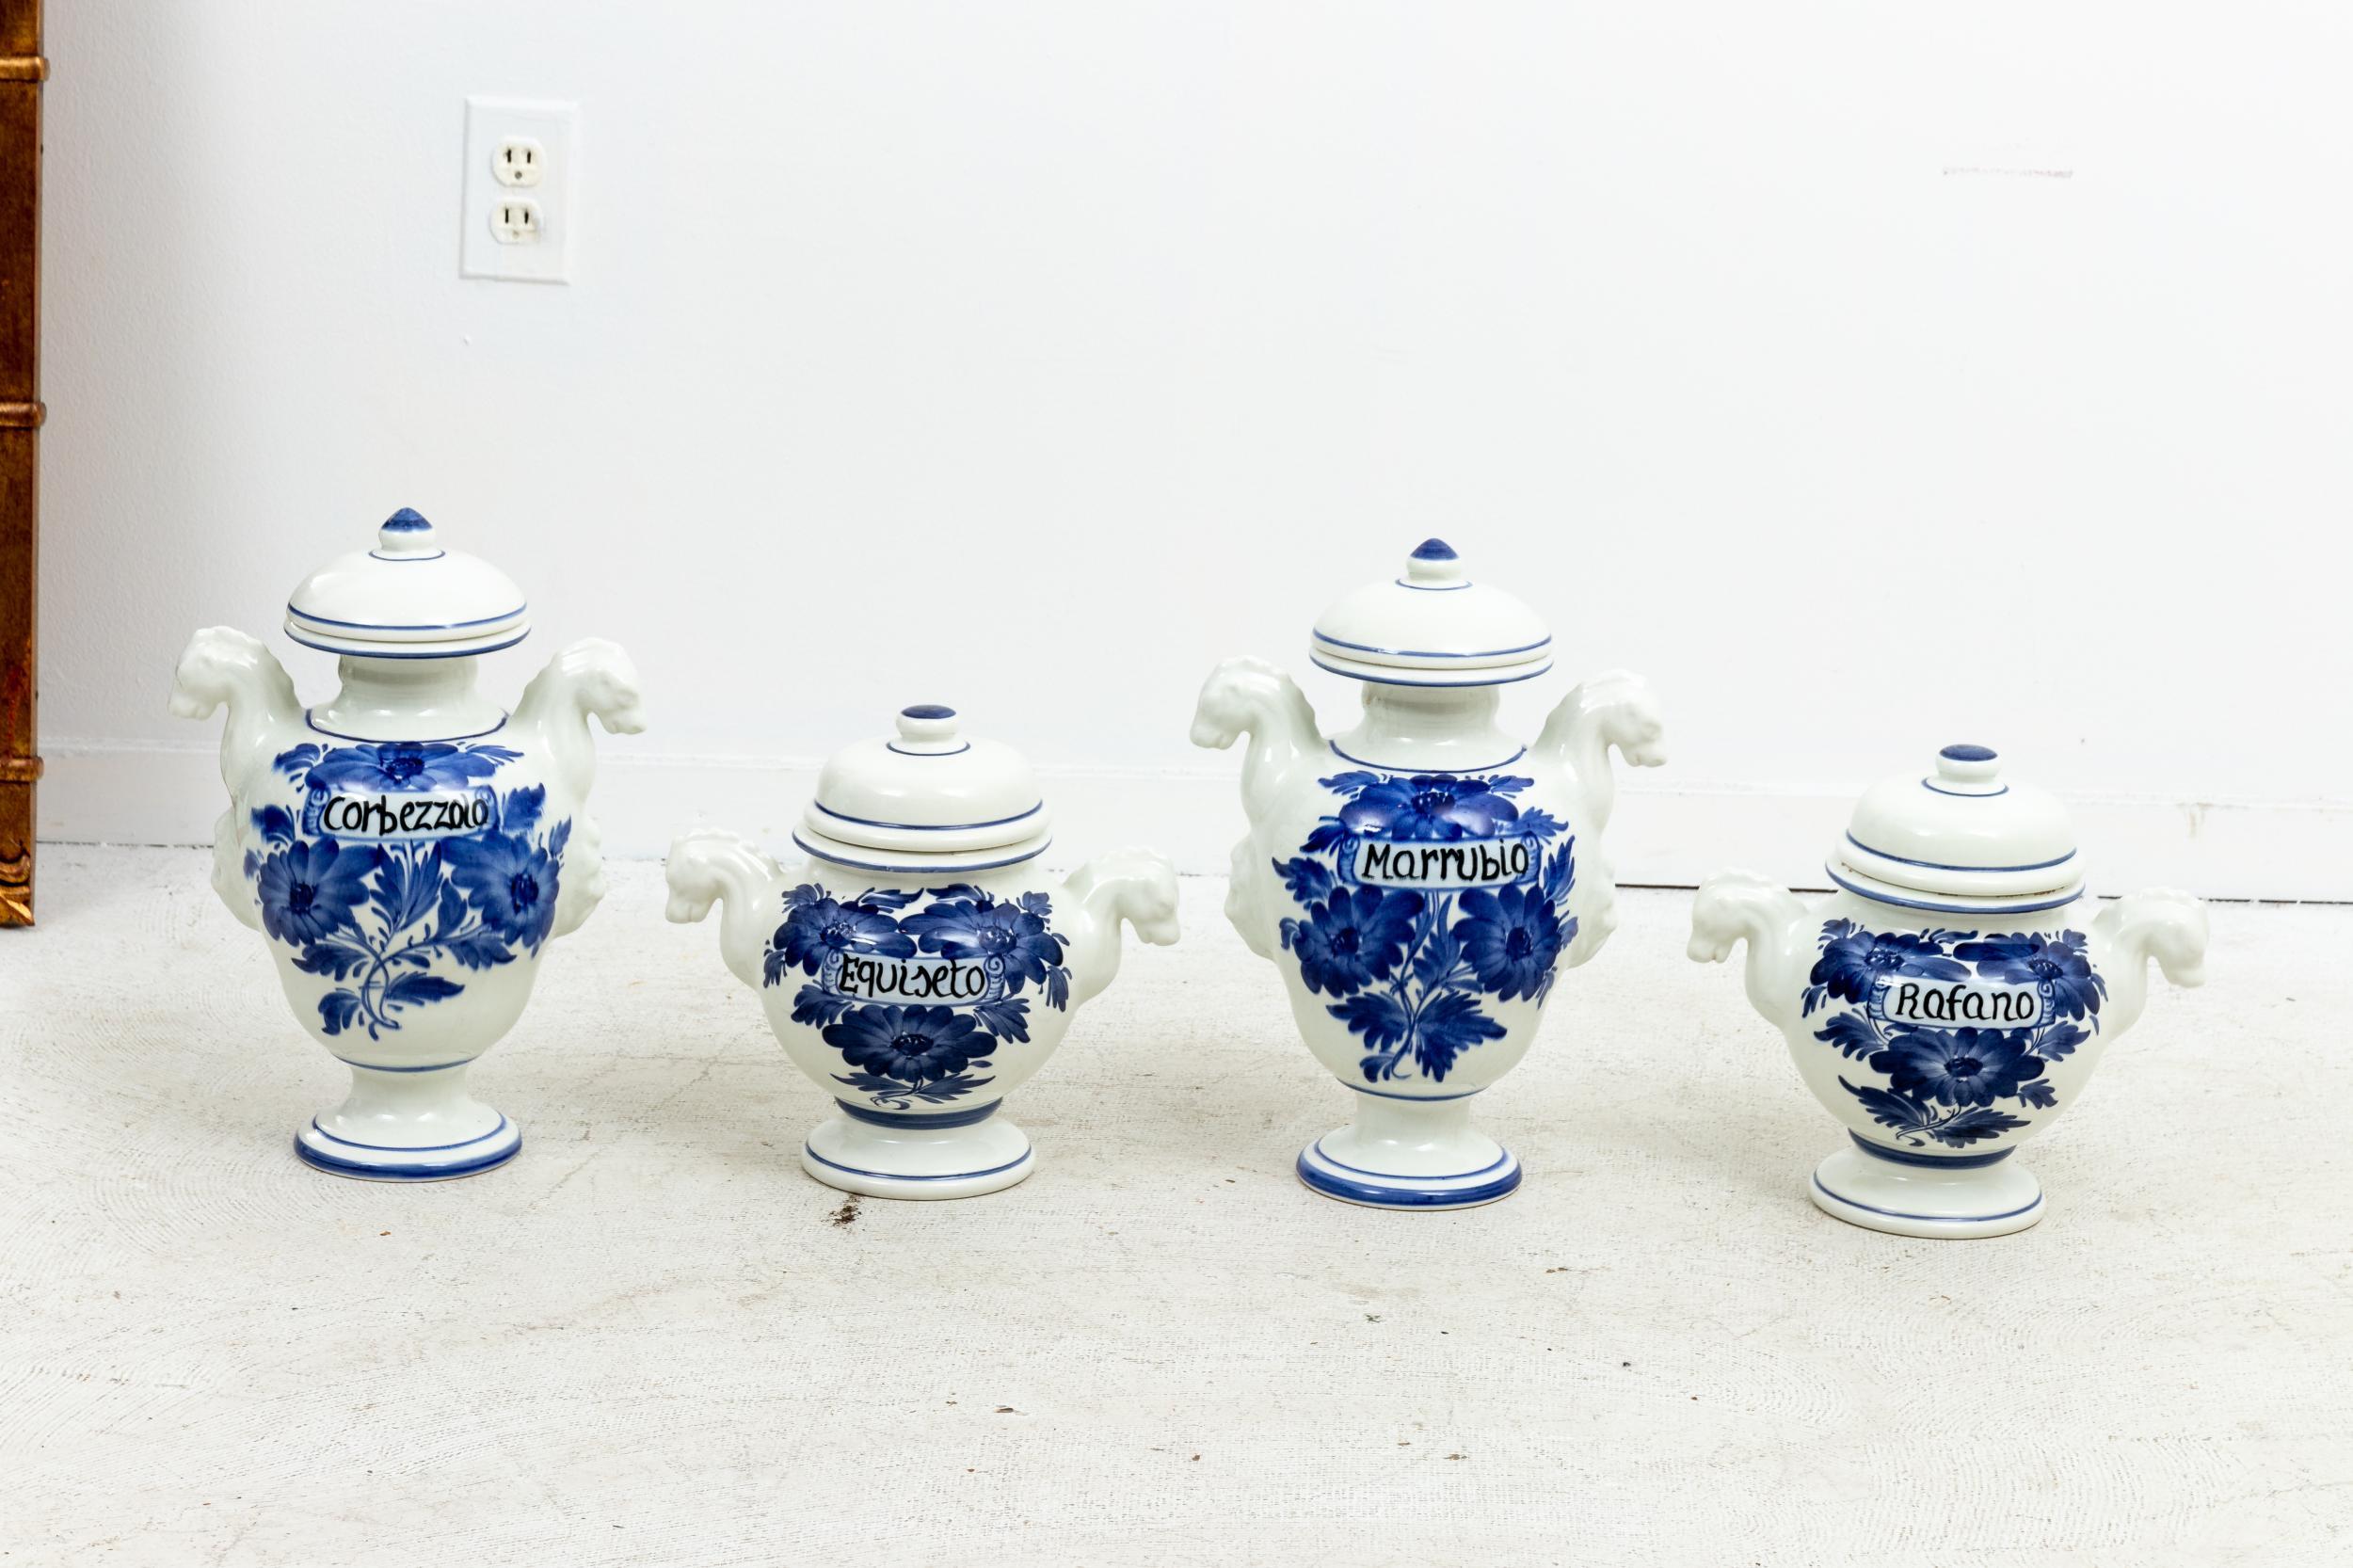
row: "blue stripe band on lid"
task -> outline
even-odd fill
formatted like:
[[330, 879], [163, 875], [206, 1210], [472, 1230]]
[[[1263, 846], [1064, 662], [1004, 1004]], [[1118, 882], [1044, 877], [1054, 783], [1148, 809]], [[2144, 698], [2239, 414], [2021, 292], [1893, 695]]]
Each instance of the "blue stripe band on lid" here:
[[1553, 639], [1547, 635], [1531, 644], [1497, 649], [1468, 652], [1449, 652], [1434, 650], [1393, 649], [1346, 641], [1316, 630], [1312, 633], [1316, 640], [1337, 648], [1397, 657], [1464, 660], [1504, 657], [1512, 654], [1531, 652], [1549, 645]]
[[2000, 905], [1926, 901], [1902, 897], [1863, 887], [1839, 874], [1835, 868], [1825, 863], [1824, 872], [1839, 888], [1874, 902], [1893, 906], [1968, 915], [2022, 914], [2055, 908], [2074, 902], [2085, 895], [2081, 887], [2046, 900]]
[[360, 630], [406, 632], [459, 630], [468, 627], [492, 625], [524, 615], [528, 607], [527, 601], [507, 612], [494, 616], [451, 623], [419, 623], [408, 624], [366, 623], [339, 620], [302, 611], [289, 601], [286, 613], [299, 619], [317, 626], [339, 627]]
[[[1552, 666], [1550, 659], [1532, 668], [1520, 665], [1494, 666], [1502, 672], [1490, 679], [1479, 680], [1412, 680], [1365, 674], [1358, 670], [1345, 669], [1324, 662], [1311, 651], [1311, 663], [1325, 671], [1369, 683], [1430, 689], [1442, 688], [1463, 688], [1516, 682], [1536, 678], [1549, 672]], [[1465, 673], [1483, 673], [1483, 667], [1477, 667]]]
[[870, 826], [900, 830], [952, 832], [1003, 825], [1019, 822], [1038, 814], [1042, 809], [1042, 801], [1023, 811], [1008, 817], [975, 823], [942, 824], [921, 824], [888, 822], [857, 817], [832, 809], [820, 801], [812, 803], [821, 813], [837, 820]]
[[1980, 867], [1958, 865], [1914, 859], [1890, 854], [1862, 841], [1849, 831], [1846, 834], [1849, 842], [1875, 856], [1905, 865], [1932, 870], [1960, 872], [2011, 872], [2044, 870], [2060, 866], [2074, 858], [2077, 852], [2072, 850], [2065, 855], [2051, 860], [2023, 865]]

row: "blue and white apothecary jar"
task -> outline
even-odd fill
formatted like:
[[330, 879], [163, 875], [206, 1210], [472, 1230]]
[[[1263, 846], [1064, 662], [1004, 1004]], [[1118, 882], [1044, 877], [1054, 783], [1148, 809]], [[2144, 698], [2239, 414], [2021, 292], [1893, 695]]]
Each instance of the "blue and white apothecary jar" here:
[[1000, 1112], [1004, 1100], [1057, 1049], [1078, 1008], [1111, 984], [1120, 967], [1122, 920], [1153, 945], [1176, 941], [1176, 879], [1167, 860], [1144, 849], [1113, 850], [1058, 881], [1041, 870], [1052, 820], [1029, 764], [1009, 745], [965, 734], [953, 710], [922, 704], [901, 711], [893, 734], [851, 744], [827, 760], [792, 840], [803, 855], [784, 866], [733, 833], [701, 829], [678, 838], [667, 857], [670, 920], [699, 921], [722, 900], [721, 953], [729, 969], [758, 995], [787, 1057], [836, 1104], [802, 1144], [802, 1167], [818, 1181], [849, 1192], [902, 1199], [947, 1199], [995, 1192], [1026, 1179], [1036, 1163], [1029, 1136]]
[[1805, 1086], [1848, 1130], [1849, 1141], [1820, 1162], [1806, 1188], [1817, 1207], [1857, 1226], [1920, 1238], [1992, 1237], [2028, 1228], [2045, 1212], [2039, 1178], [2010, 1157], [2080, 1095], [2103, 1050], [2141, 1015], [2151, 957], [2176, 985], [2201, 984], [2208, 923], [2202, 904], [2180, 890], [2139, 891], [2101, 907], [2090, 899], [2069, 813], [2053, 795], [2005, 776], [1997, 753], [1979, 744], [1946, 745], [1929, 765], [1883, 780], [1863, 795], [1824, 869], [1838, 890], [1810, 905], [1757, 876], [1734, 871], [1707, 880], [1694, 898], [1690, 957], [1721, 962], [1746, 939], [1746, 990], [1754, 1008], [1783, 1032]]
[[231, 805], [217, 824], [212, 884], [232, 914], [265, 936], [289, 1003], [312, 1036], [352, 1069], [349, 1097], [296, 1132], [296, 1154], [323, 1172], [371, 1179], [411, 1182], [474, 1175], [504, 1163], [520, 1150], [520, 1129], [469, 1091], [469, 1066], [513, 1026], [529, 998], [546, 943], [579, 927], [605, 892], [598, 830], [584, 809], [596, 770], [588, 713], [617, 734], [643, 729], [635, 670], [617, 646], [595, 639], [568, 646], [528, 684], [513, 714], [475, 690], [480, 656], [520, 643], [530, 627], [522, 592], [484, 560], [445, 548], [428, 520], [404, 508], [381, 525], [373, 547], [333, 560], [301, 582], [288, 601], [284, 629], [295, 643], [338, 655], [342, 688], [330, 701], [306, 709], [279, 661], [256, 639], [225, 626], [198, 631], [178, 662], [169, 708], [178, 716], [200, 719], [228, 705], [220, 759]]
[[1517, 597], [1469, 574], [1452, 548], [1433, 538], [1414, 550], [1400, 570], [1339, 599], [1315, 622], [1309, 652], [1317, 666], [1362, 682], [1362, 714], [1353, 728], [1327, 739], [1296, 683], [1273, 665], [1247, 656], [1221, 664], [1202, 689], [1191, 738], [1220, 749], [1249, 734], [1241, 787], [1250, 832], [1234, 850], [1227, 916], [1254, 952], [1275, 963], [1308, 1048], [1355, 1096], [1353, 1120], [1310, 1144], [1295, 1162], [1299, 1178], [1321, 1194], [1378, 1208], [1445, 1209], [1496, 1201], [1521, 1182], [1517, 1158], [1469, 1123], [1471, 1103], [1530, 1048], [1560, 971], [1591, 959], [1615, 927], [1614, 887], [1600, 843], [1616, 794], [1609, 750], [1638, 767], [1662, 763], [1660, 718], [1646, 682], [1624, 672], [1592, 679], [1560, 701], [1531, 746], [1498, 728], [1499, 688], [1549, 671], [1553, 641], [1538, 615]]

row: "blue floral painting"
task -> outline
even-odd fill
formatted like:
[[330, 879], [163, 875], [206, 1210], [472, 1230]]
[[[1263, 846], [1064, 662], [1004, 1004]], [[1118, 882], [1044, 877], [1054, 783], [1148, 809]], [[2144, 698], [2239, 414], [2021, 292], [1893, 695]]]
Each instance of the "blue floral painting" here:
[[[763, 984], [776, 986], [796, 972], [806, 978], [793, 996], [792, 1021], [816, 1029], [852, 1070], [834, 1077], [878, 1106], [905, 1112], [915, 1104], [946, 1105], [989, 1084], [995, 1048], [1030, 1040], [1031, 990], [1053, 1010], [1067, 1010], [1070, 987], [1064, 938], [1051, 929], [1051, 898], [1034, 890], [1005, 899], [966, 883], [920, 891], [870, 888], [851, 898], [836, 897], [815, 884], [803, 884], [783, 895], [783, 919], [763, 951]], [[925, 957], [952, 960], [978, 968], [984, 987], [972, 998], [925, 1004], [874, 1001], [845, 993], [840, 983], [844, 963], [852, 959], [900, 960]]]
[[[2087, 936], [2078, 932], [1988, 936], [1950, 931], [1874, 933], [1844, 919], [1825, 922], [1801, 1007], [1804, 1017], [1830, 1007], [1816, 1037], [1885, 1080], [1882, 1085], [1839, 1080], [1875, 1120], [1905, 1144], [1923, 1148], [1931, 1141], [1957, 1150], [2029, 1127], [2030, 1120], [2003, 1108], [2049, 1109], [2057, 1103], [2047, 1069], [2074, 1052], [2097, 1030], [2106, 984], [2089, 963]], [[1904, 977], [1944, 984], [1966, 982], [2032, 987], [2040, 999], [2035, 1022], [2016, 1027], [1946, 1026], [1889, 1018], [1878, 1004], [1882, 985]]]
[[318, 1001], [322, 1032], [330, 1036], [363, 1028], [372, 1039], [400, 1028], [404, 1013], [460, 995], [465, 984], [439, 969], [484, 970], [538, 952], [552, 931], [570, 819], [542, 825], [545, 788], [534, 785], [489, 792], [497, 805], [488, 827], [460, 836], [361, 841], [305, 831], [303, 821], [316, 824], [317, 803], [338, 791], [381, 794], [478, 789], [519, 752], [501, 746], [386, 742], [330, 747], [307, 743], [276, 757], [273, 767], [304, 792], [296, 811], [274, 804], [250, 812], [261, 847], [244, 857], [267, 936], [295, 949], [295, 968], [337, 983]]
[[[1358, 1065], [1368, 1084], [1417, 1078], [1442, 1083], [1463, 1052], [1506, 1034], [1490, 1010], [1497, 1003], [1547, 999], [1561, 954], [1577, 936], [1577, 922], [1565, 906], [1575, 885], [1574, 839], [1555, 816], [1515, 801], [1534, 781], [1517, 776], [1395, 775], [1358, 769], [1319, 780], [1340, 803], [1313, 828], [1296, 857], [1273, 863], [1300, 913], [1280, 920], [1281, 944], [1298, 962], [1302, 984], [1368, 1048]], [[1525, 846], [1527, 875], [1491, 885], [1424, 888], [1373, 885], [1358, 879], [1358, 850], [1372, 844]]]

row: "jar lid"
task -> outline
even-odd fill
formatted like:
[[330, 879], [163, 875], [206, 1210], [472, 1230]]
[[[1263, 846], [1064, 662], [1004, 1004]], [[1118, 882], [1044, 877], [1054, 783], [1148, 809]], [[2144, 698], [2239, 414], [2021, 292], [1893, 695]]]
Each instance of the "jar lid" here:
[[1020, 753], [1000, 743], [960, 735], [955, 710], [936, 705], [916, 705], [900, 711], [894, 736], [857, 742], [835, 753], [825, 763], [793, 841], [809, 854], [862, 869], [924, 873], [985, 869], [1030, 859], [1050, 842], [1050, 821], [1032, 769]]
[[445, 658], [485, 653], [518, 644], [529, 632], [524, 596], [511, 579], [481, 558], [442, 548], [432, 524], [412, 509], [401, 508], [378, 528], [376, 548], [337, 557], [303, 579], [289, 599], [284, 630], [298, 644], [340, 654], [390, 658]]
[[1424, 541], [1408, 558], [1402, 575], [1363, 586], [1334, 602], [1314, 623], [1310, 653], [1317, 666], [1351, 678], [1385, 684], [1449, 687], [1499, 684], [1534, 678], [1552, 667], [1551, 635], [1542, 618], [1523, 600], [1505, 590], [1469, 579], [1455, 550], [1435, 537]]
[[1863, 795], [1825, 870], [1840, 887], [1881, 902], [1916, 908], [1968, 914], [2014, 914], [2054, 907], [2081, 897], [2085, 882], [2068, 811], [2055, 796], [2032, 786], [2003, 781], [1997, 752], [1982, 745], [1956, 744], [1942, 748], [1929, 776], [1902, 775], [1879, 782]]

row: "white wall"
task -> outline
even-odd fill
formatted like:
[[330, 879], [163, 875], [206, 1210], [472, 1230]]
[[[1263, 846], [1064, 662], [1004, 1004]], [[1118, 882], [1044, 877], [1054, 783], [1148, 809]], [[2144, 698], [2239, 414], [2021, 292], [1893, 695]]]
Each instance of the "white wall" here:
[[[287, 587], [404, 503], [509, 568], [534, 598], [540, 634], [489, 671], [507, 692], [566, 638], [597, 632], [632, 647], [657, 702], [655, 731], [611, 746], [602, 814], [613, 844], [650, 854], [698, 815], [778, 829], [799, 806], [807, 762], [912, 700], [947, 700], [1045, 766], [1074, 849], [1140, 836], [1215, 871], [1238, 824], [1232, 759], [1186, 745], [1193, 690], [1216, 657], [1251, 649], [1292, 663], [1320, 606], [1435, 532], [1553, 616], [1564, 675], [1511, 699], [1528, 728], [1577, 670], [1622, 664], [1650, 674], [1671, 705], [1674, 766], [1642, 779], [1612, 836], [1627, 880], [1686, 880], [1728, 857], [1803, 880], [1855, 789], [1953, 739], [1984, 740], [2072, 797], [2106, 886], [2162, 877], [2215, 893], [2353, 897], [2345, 572], [2353, 104], [2341, 81], [2353, 24], [2332, 6], [1489, 4], [470, 4], [84, 0], [51, 9], [45, 308], [43, 818], [54, 837], [201, 840], [218, 806], [206, 732], [165, 716], [168, 672], [188, 629], [222, 621], [271, 635]], [[581, 103], [578, 280], [560, 289], [457, 279], [461, 99], [472, 92]], [[1353, 693], [1308, 669], [1310, 694], [1337, 720]], [[328, 662], [276, 640], [311, 694]]]

